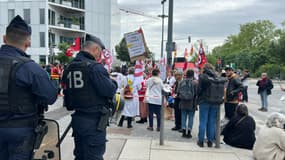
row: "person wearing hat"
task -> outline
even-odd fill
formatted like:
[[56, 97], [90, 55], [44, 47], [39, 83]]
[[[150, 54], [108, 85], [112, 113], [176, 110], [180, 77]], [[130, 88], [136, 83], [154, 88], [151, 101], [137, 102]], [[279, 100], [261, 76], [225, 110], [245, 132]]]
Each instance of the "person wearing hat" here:
[[225, 109], [225, 119], [226, 117], [229, 121], [234, 116], [236, 108], [239, 102], [239, 93], [243, 91], [243, 86], [241, 81], [238, 76], [238, 75], [235, 74], [232, 67], [228, 66], [225, 68], [227, 79], [228, 77], [228, 82], [227, 86], [225, 90], [225, 95], [224, 97], [225, 101], [224, 105]]
[[87, 34], [83, 48], [76, 56], [72, 62], [68, 64], [63, 74], [62, 81], [64, 88], [63, 92], [67, 110], [76, 110], [72, 115], [72, 120], [71, 124], [73, 129], [73, 133], [75, 146], [74, 153], [75, 159], [84, 160], [103, 160], [103, 154], [105, 153], [106, 143], [106, 128], [109, 117], [109, 104], [112, 100], [117, 90], [116, 84], [111, 79], [107, 71], [102, 64], [95, 61], [100, 58], [102, 50], [106, 49], [100, 39], [94, 36]]
[[4, 42], [0, 49], [0, 118], [0, 159], [11, 160], [21, 159], [22, 160], [28, 160], [32, 159], [35, 136], [35, 128], [39, 122], [40, 116], [38, 112], [44, 110], [45, 106], [52, 104], [57, 100], [57, 90], [53, 85], [44, 69], [29, 58], [25, 51], [30, 47], [31, 41], [31, 28], [18, 14], [6, 28], [6, 34], [3, 36]]

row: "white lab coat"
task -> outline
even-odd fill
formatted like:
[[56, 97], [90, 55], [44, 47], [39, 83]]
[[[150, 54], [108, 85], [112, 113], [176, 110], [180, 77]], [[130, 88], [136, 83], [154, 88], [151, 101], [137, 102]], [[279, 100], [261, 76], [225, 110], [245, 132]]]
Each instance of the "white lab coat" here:
[[[132, 92], [134, 97], [132, 98], [134, 99], [125, 99], [125, 105], [123, 110], [122, 115], [130, 117], [133, 117], [139, 115], [139, 103], [138, 90], [142, 89], [141, 88], [141, 84], [139, 80], [138, 82], [133, 75], [128, 75], [127, 78], [127, 80], [131, 80], [133, 83], [132, 88], [133, 86], [133, 90]], [[127, 81], [126, 81], [124, 86], [128, 85], [127, 84]]]

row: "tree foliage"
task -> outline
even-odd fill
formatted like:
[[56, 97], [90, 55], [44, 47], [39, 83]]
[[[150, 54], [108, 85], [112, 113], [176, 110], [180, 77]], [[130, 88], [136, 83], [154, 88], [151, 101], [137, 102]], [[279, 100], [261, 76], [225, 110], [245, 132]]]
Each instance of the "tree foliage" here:
[[[119, 44], [115, 46], [115, 48], [117, 55], [116, 57], [120, 60], [125, 62], [129, 63], [131, 62], [127, 46], [125, 39], [126, 38], [122, 38], [122, 39]], [[146, 47], [147, 57], [148, 58], [154, 59], [154, 53], [150, 51], [148, 47]]]
[[58, 48], [60, 51], [55, 58], [62, 64], [65, 64], [70, 62], [73, 58], [71, 57], [69, 57], [65, 55], [66, 51], [70, 46], [68, 43], [64, 42], [59, 44], [58, 43]]
[[115, 48], [117, 55], [116, 57], [120, 60], [126, 62], [130, 62], [130, 59], [127, 46], [125, 39], [126, 38], [123, 38], [118, 45], [115, 46]]
[[[235, 63], [237, 68], [242, 69], [248, 69], [257, 76], [261, 70], [264, 72], [271, 72], [271, 67], [273, 67], [272, 71], [277, 72], [276, 65], [279, 66], [278, 74], [281, 66], [285, 64], [285, 58], [284, 54], [285, 50], [285, 20], [282, 24], [282, 28], [277, 28], [273, 23], [268, 20], [259, 20], [259, 21], [247, 23], [240, 26], [240, 30], [238, 34], [228, 36], [225, 42], [222, 46], [215, 47], [212, 52], [214, 57], [222, 59], [223, 66], [231, 63]], [[274, 76], [278, 73], [273, 73], [270, 75]]]

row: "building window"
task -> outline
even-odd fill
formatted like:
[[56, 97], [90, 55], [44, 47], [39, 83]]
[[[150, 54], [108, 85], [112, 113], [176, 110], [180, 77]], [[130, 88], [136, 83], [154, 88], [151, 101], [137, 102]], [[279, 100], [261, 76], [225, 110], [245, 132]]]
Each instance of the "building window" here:
[[40, 47], [45, 47], [45, 32], [40, 32]]
[[15, 17], [15, 10], [13, 9], [8, 9], [8, 24], [9, 24], [11, 20]]
[[48, 15], [49, 25], [55, 25], [55, 12], [51, 10], [48, 10]]
[[68, 37], [60, 36], [60, 43], [64, 43], [65, 42], [69, 44], [72, 44], [74, 42], [74, 38]]
[[39, 8], [40, 18], [40, 24], [45, 24], [45, 10], [46, 9], [42, 8], [40, 10]]
[[46, 64], [46, 55], [40, 55], [39, 57], [39, 61], [42, 66]]
[[49, 46], [51, 46], [55, 45], [55, 34], [50, 32], [49, 33]]
[[30, 13], [30, 9], [25, 9], [23, 10], [24, 14], [24, 19], [26, 22], [26, 23], [30, 24], [31, 22]]

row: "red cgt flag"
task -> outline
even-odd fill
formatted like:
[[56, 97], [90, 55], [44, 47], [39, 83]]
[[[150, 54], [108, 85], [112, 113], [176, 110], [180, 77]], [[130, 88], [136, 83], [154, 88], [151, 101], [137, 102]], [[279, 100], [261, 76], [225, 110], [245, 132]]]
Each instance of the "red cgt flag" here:
[[188, 53], [187, 48], [185, 48], [184, 55], [185, 61], [184, 62], [183, 71], [185, 71], [187, 69], [188, 61], [187, 62], [188, 57]]
[[196, 61], [196, 66], [200, 67], [198, 68], [203, 68], [204, 64], [208, 61], [207, 60], [204, 50], [202, 43], [200, 43], [200, 49], [199, 47], [198, 55]]
[[74, 53], [78, 52], [79, 50], [80, 52], [80, 37], [76, 37], [78, 38], [75, 38], [75, 40], [73, 44], [67, 49], [65, 55], [69, 57], [72, 57]]

